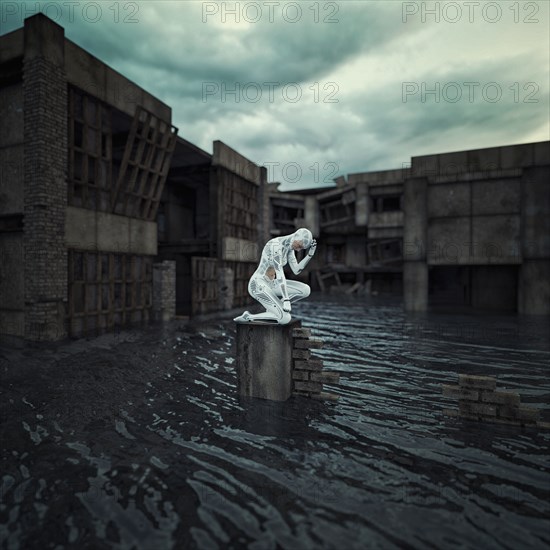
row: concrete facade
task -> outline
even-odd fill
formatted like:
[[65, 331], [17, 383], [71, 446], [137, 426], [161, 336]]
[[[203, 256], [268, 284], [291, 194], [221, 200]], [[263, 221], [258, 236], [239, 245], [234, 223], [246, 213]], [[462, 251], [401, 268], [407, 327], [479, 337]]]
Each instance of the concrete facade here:
[[[405, 272], [404, 285], [406, 309], [424, 311], [431, 305], [443, 305], [451, 307], [470, 306], [481, 309], [506, 309], [528, 314], [550, 314], [550, 142], [535, 143], [412, 158], [411, 177], [405, 181]], [[418, 274], [423, 270], [429, 273], [428, 277]]]
[[158, 258], [176, 261], [176, 312], [178, 316], [189, 316], [236, 308], [249, 303], [250, 299], [247, 289], [248, 281], [259, 260], [259, 251], [266, 240], [268, 199], [266, 189], [266, 171], [221, 141], [214, 141], [212, 155], [201, 150], [178, 138], [174, 155], [161, 201], [159, 217]]
[[[266, 181], [267, 171], [222, 142], [214, 141], [212, 155], [180, 137], [171, 123], [171, 108], [63, 36], [65, 30], [41, 13], [25, 20], [24, 27], [0, 38], [0, 120], [0, 258], [0, 335], [33, 341], [54, 340], [91, 334], [138, 322], [240, 307], [250, 301], [246, 286], [258, 259], [258, 250], [269, 237], [269, 205]], [[174, 280], [175, 292], [167, 292], [173, 272], [166, 266], [175, 266]], [[165, 302], [174, 299], [173, 308]]]
[[[281, 209], [306, 212], [304, 218], [294, 220], [312, 228], [320, 243], [314, 269], [337, 286], [346, 275], [350, 284], [371, 280], [371, 289], [398, 291], [402, 289], [405, 309], [409, 311], [425, 311], [431, 308], [474, 308], [482, 310], [508, 310], [526, 314], [550, 314], [550, 147], [550, 141], [415, 157], [409, 168], [352, 174], [337, 178], [335, 188], [279, 193], [272, 188], [271, 197], [274, 233], [281, 230]], [[288, 233], [293, 229], [292, 217], [283, 212], [284, 227]]]

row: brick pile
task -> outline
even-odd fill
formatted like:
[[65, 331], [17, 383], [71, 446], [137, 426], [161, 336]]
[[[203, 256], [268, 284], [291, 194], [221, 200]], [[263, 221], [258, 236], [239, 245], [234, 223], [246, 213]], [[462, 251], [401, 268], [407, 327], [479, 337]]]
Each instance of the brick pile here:
[[292, 378], [293, 387], [292, 396], [303, 396], [316, 399], [331, 400], [336, 401], [341, 396], [328, 392], [323, 392], [323, 383], [335, 384], [339, 383], [339, 373], [323, 371], [323, 360], [310, 354], [312, 349], [319, 349], [323, 347], [323, 340], [316, 338], [311, 338], [311, 329], [299, 327], [293, 329]]
[[444, 396], [458, 398], [458, 409], [444, 409], [442, 414], [473, 420], [491, 422], [522, 426], [527, 425], [543, 427], [548, 427], [548, 423], [539, 422], [539, 410], [532, 407], [522, 406], [519, 394], [515, 392], [496, 390], [496, 377], [459, 374], [459, 385], [442, 385], [442, 392]]

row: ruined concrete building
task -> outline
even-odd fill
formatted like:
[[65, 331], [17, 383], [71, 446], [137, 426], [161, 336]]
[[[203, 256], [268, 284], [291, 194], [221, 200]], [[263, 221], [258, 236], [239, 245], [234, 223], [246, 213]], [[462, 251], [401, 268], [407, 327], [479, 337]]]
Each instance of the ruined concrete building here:
[[171, 108], [66, 38], [64, 29], [40, 13], [25, 20], [23, 27], [0, 38], [0, 336], [39, 341], [91, 335], [133, 324], [242, 307], [250, 301], [246, 288], [259, 256], [258, 248], [272, 235], [288, 234], [304, 224], [319, 238], [318, 252], [303, 276], [317, 289], [339, 288], [403, 292], [406, 310], [423, 311], [435, 306], [514, 310], [521, 313], [550, 313], [550, 142], [545, 142], [417, 157], [404, 169], [353, 174], [336, 179], [336, 187], [282, 193], [267, 184], [267, 172], [220, 141], [215, 141], [212, 155], [183, 139], [173, 125]]
[[271, 189], [272, 234], [291, 233], [294, 228], [306, 224], [319, 238], [318, 254], [311, 266], [316, 271], [311, 282], [319, 289], [341, 286], [352, 292], [368, 283], [371, 290], [403, 292], [405, 308], [410, 311], [423, 311], [437, 307], [456, 309], [473, 307], [483, 310], [506, 310], [529, 314], [550, 314], [550, 141], [415, 157], [408, 168], [352, 174], [336, 179], [336, 187], [282, 193], [275, 188]]
[[0, 335], [31, 340], [56, 340], [71, 336], [76, 337], [157, 319], [240, 306], [247, 300], [246, 283], [255, 266], [257, 245], [264, 240], [267, 214], [266, 172], [221, 142], [215, 142], [212, 156], [178, 136], [172, 121], [171, 108], [66, 38], [64, 29], [40, 13], [24, 21], [24, 27], [0, 37], [0, 168]]

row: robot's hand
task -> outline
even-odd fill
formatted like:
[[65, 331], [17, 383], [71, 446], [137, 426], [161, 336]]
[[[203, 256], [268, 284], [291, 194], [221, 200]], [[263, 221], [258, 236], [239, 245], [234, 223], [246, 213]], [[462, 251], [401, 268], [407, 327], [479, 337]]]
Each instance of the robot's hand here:
[[291, 304], [289, 299], [285, 299], [283, 302], [283, 311], [286, 312], [291, 312]]
[[308, 253], [309, 256], [313, 256], [315, 253], [317, 245], [317, 243], [315, 239], [313, 239], [310, 247]]

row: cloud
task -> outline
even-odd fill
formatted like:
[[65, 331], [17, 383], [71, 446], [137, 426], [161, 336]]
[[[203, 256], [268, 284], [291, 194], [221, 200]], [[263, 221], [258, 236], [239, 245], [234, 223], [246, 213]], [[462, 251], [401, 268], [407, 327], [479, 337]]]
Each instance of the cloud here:
[[[230, 2], [157, 1], [119, 4], [118, 24], [108, 3], [103, 3], [102, 19], [92, 24], [77, 9], [71, 23], [65, 10], [59, 24], [65, 27], [66, 36], [172, 107], [173, 121], [183, 137], [211, 152], [213, 140], [220, 139], [259, 164], [279, 161], [279, 170], [271, 173], [286, 189], [330, 183], [332, 177], [342, 174], [402, 167], [412, 156], [549, 139], [549, 46], [548, 42], [549, 2], [535, 1], [537, 22], [524, 22], [528, 12], [514, 12], [509, 2], [492, 2], [490, 11], [481, 1], [471, 22], [464, 7], [461, 19], [452, 24], [444, 19], [454, 14], [441, 11], [438, 24], [431, 15], [422, 14], [423, 5], [434, 8], [435, 2], [360, 1], [346, 2], [299, 2], [301, 17], [295, 21], [296, 3], [280, 0], [270, 19], [266, 2], [240, 2], [240, 21], [222, 10], [235, 6]], [[501, 87], [502, 97], [497, 103], [485, 100], [482, 87], [493, 81]], [[303, 177], [294, 182], [284, 180], [283, 166], [299, 164]], [[22, 16], [1, 18], [3, 33], [23, 25]], [[419, 90], [403, 99], [403, 86], [407, 82], [415, 83]], [[472, 102], [466, 82], [479, 82]], [[463, 97], [453, 103], [454, 83], [458, 84]], [[439, 101], [421, 90], [439, 88]], [[259, 22], [250, 23], [258, 6], [263, 10]], [[495, 4], [501, 8], [500, 20], [489, 22], [496, 12]], [[537, 86], [533, 104], [525, 101], [535, 88], [529, 82]], [[403, 21], [403, 9], [414, 10], [418, 10]], [[438, 3], [442, 11], [450, 3]], [[497, 89], [485, 87], [487, 94]], [[294, 101], [297, 90], [302, 96]]]

